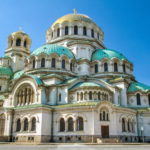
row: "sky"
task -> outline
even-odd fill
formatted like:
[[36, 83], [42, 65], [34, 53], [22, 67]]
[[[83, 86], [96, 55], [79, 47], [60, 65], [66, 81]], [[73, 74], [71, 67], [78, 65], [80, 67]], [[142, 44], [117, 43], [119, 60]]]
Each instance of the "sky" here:
[[7, 39], [9, 35], [13, 32], [18, 31], [20, 28], [29, 35], [32, 40], [31, 52], [45, 43], [45, 35], [46, 31], [57, 19], [66, 14], [73, 13], [73, 9], [76, 7], [77, 13], [87, 15], [95, 21], [102, 29], [104, 33], [104, 43], [107, 48], [111, 49], [116, 50], [124, 54], [134, 65], [134, 74], [137, 81], [150, 85], [150, 0], [0, 0], [0, 57], [4, 56], [4, 52], [7, 47]]

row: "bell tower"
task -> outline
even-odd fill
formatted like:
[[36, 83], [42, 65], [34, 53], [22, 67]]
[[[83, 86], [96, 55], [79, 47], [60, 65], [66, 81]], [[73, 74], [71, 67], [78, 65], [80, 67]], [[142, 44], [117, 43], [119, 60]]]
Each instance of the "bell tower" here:
[[23, 69], [25, 65], [25, 58], [30, 55], [30, 51], [31, 41], [30, 37], [25, 33], [22, 31], [17, 31], [19, 32], [15, 32], [10, 35], [9, 34], [8, 41], [8, 47], [5, 51], [5, 56], [7, 56], [11, 58], [13, 63], [12, 62], [11, 66], [14, 72], [18, 71]]

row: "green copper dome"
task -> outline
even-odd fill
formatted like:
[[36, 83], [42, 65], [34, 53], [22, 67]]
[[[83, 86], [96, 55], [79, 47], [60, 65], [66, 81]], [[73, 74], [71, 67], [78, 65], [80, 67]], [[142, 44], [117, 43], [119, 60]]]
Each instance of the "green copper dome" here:
[[92, 87], [99, 87], [104, 88], [104, 86], [93, 82], [80, 82], [74, 85], [74, 86], [70, 88], [70, 90], [72, 89], [79, 88], [90, 87], [94, 88]]
[[133, 92], [140, 91], [145, 92], [150, 91], [150, 86], [148, 86], [142, 83], [136, 82], [132, 82], [134, 83], [131, 83], [128, 89], [128, 92]]
[[11, 76], [13, 73], [11, 69], [12, 68], [6, 67], [0, 67], [0, 76]]
[[44, 45], [41, 47], [37, 49], [32, 52], [31, 56], [35, 56], [39, 55], [43, 53], [47, 55], [49, 55], [53, 53], [55, 53], [59, 56], [64, 55], [71, 59], [74, 58], [75, 58], [73, 53], [69, 49], [65, 47], [60, 45], [51, 44], [47, 44], [45, 45]]
[[122, 54], [114, 50], [104, 49], [98, 49], [94, 51], [91, 58], [92, 61], [97, 60], [101, 60], [105, 58], [111, 59], [116, 58], [122, 60], [127, 60], [128, 62], [128, 59]]

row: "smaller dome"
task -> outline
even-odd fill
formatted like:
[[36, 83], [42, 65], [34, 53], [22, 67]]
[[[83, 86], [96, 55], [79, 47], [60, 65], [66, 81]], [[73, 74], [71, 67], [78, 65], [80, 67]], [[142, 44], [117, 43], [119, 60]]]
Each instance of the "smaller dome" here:
[[6, 67], [0, 67], [0, 76], [11, 76], [13, 73], [11, 69], [12, 68]]
[[16, 31], [18, 32], [14, 32], [11, 34], [12, 36], [21, 35], [26, 36], [24, 35], [28, 36], [29, 35], [22, 31]]
[[43, 53], [47, 55], [49, 55], [53, 53], [55, 53], [59, 56], [64, 55], [70, 58], [71, 59], [76, 57], [74, 55], [71, 51], [71, 50], [63, 46], [54, 44], [47, 44], [45, 45], [44, 45], [41, 47], [37, 49], [32, 52], [31, 56], [35, 56], [39, 55]]
[[104, 49], [98, 49], [94, 51], [91, 58], [92, 61], [97, 60], [101, 60], [105, 58], [111, 59], [116, 58], [120, 60], [127, 60], [128, 62], [128, 59], [122, 54], [114, 50]]
[[95, 87], [99, 87], [104, 88], [104, 86], [93, 82], [80, 82], [74, 85], [74, 86], [70, 88], [70, 90], [73, 89], [78, 88], [91, 87], [91, 88]]

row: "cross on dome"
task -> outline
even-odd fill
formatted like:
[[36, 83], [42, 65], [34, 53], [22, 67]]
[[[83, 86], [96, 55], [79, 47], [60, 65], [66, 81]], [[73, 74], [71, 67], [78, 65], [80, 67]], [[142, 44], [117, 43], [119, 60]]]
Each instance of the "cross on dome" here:
[[77, 14], [77, 11], [75, 7], [73, 10], [74, 14]]

